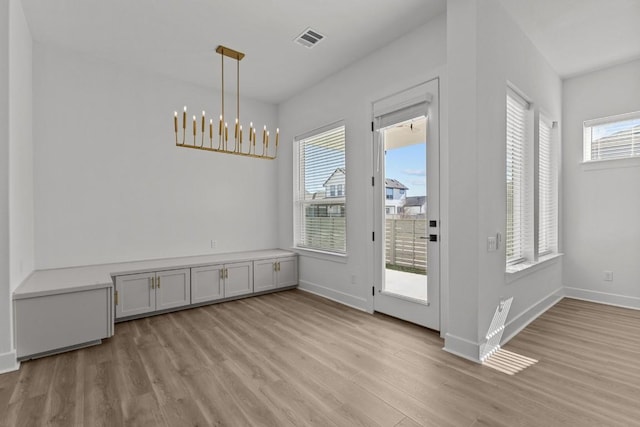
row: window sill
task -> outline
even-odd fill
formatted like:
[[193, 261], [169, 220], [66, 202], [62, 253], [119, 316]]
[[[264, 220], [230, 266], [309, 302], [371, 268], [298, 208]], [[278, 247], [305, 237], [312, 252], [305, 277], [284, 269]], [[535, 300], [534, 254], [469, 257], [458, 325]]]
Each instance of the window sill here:
[[585, 171], [599, 170], [621, 168], [636, 167], [640, 167], [640, 156], [633, 156], [635, 157], [630, 157], [614, 159], [585, 161], [579, 163]]
[[558, 262], [563, 255], [562, 253], [555, 253], [540, 257], [537, 262], [524, 262], [517, 264], [508, 266], [505, 273], [506, 283], [509, 284], [525, 276], [533, 273], [554, 264]]
[[298, 255], [322, 260], [327, 261], [339, 263], [346, 264], [348, 260], [347, 254], [341, 254], [328, 252], [324, 251], [305, 248], [297, 247], [293, 247], [290, 249], [298, 254]]

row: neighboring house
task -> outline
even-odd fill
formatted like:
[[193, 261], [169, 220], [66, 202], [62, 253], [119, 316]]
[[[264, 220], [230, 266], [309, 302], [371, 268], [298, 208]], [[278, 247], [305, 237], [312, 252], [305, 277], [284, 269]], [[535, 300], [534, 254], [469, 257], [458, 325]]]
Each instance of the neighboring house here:
[[346, 168], [337, 168], [325, 182], [323, 186], [325, 189], [325, 197], [330, 198], [345, 197]]
[[337, 168], [325, 182], [323, 185], [324, 189], [313, 194], [312, 199], [319, 202], [311, 204], [306, 208], [306, 217], [345, 217], [345, 192], [346, 172], [345, 168]]
[[412, 197], [407, 197], [403, 209], [403, 213], [406, 215], [414, 216], [426, 214], [427, 200], [427, 196], [410, 196]]
[[385, 178], [385, 208], [386, 214], [401, 214], [406, 201], [406, 191], [409, 189], [405, 185], [394, 179]]

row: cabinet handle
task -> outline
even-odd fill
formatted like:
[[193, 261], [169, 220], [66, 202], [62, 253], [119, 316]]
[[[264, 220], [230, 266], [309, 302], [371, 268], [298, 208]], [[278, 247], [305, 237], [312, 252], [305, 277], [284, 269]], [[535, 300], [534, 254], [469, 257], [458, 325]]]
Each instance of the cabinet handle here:
[[152, 277], [150, 277], [150, 281], [151, 289], [155, 289], [154, 280], [154, 278]]
[[228, 269], [225, 268], [225, 278], [228, 279]]
[[277, 271], [280, 271], [281, 266], [280, 268], [280, 262], [277, 262]]
[[160, 288], [160, 277], [157, 277], [157, 288]]
[[219, 273], [220, 279], [224, 279], [224, 269], [220, 269], [220, 275]]
[[274, 271], [277, 271], [277, 262], [275, 262], [274, 261], [273, 266]]

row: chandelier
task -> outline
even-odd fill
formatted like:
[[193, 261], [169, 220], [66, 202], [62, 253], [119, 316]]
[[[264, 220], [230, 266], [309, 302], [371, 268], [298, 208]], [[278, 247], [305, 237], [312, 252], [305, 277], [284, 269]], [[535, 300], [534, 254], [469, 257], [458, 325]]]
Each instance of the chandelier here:
[[[221, 110], [215, 134], [213, 117], [208, 119], [208, 142], [205, 138], [207, 119], [205, 111], [202, 111], [200, 133], [198, 137], [198, 125], [196, 115], [193, 116], [192, 127], [192, 136], [187, 137], [187, 109], [185, 105], [182, 116], [182, 141], [179, 140], [178, 111], [174, 111], [174, 126], [176, 147], [180, 147], [252, 157], [272, 160], [276, 158], [279, 140], [279, 129], [276, 129], [274, 148], [270, 148], [270, 133], [265, 125], [262, 131], [262, 148], [257, 148], [257, 138], [256, 129], [251, 121], [249, 127], [247, 148], [243, 147], [243, 127], [240, 120], [240, 97], [239, 64], [245, 55], [242, 53], [221, 45], [215, 50], [221, 56]], [[229, 127], [225, 117], [224, 88], [224, 60], [225, 56], [236, 60], [236, 115], [231, 144], [229, 140]]]

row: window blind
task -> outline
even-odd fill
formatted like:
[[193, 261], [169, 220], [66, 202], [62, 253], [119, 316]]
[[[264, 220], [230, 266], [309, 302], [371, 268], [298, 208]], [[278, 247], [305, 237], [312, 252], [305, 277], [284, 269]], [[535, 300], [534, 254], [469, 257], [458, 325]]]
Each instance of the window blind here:
[[525, 162], [526, 154], [525, 149], [527, 133], [527, 112], [529, 105], [524, 99], [512, 91], [508, 89], [506, 103], [506, 190], [507, 210], [505, 243], [507, 264], [512, 264], [521, 261], [523, 257], [524, 243], [523, 245], [526, 206], [525, 187]]
[[594, 160], [604, 160], [640, 156], [640, 112], [618, 116], [619, 120], [614, 117], [604, 123], [596, 124], [589, 126], [587, 121], [585, 124], [585, 144], [589, 145], [585, 153], [585, 161]]
[[346, 250], [346, 195], [345, 140], [345, 126], [339, 126], [322, 130], [296, 141], [298, 162], [297, 168], [295, 204], [296, 215], [295, 236], [297, 247], [344, 254]]
[[541, 114], [539, 122], [538, 187], [538, 255], [544, 255], [556, 251], [557, 245], [557, 178], [552, 133], [553, 123]]

